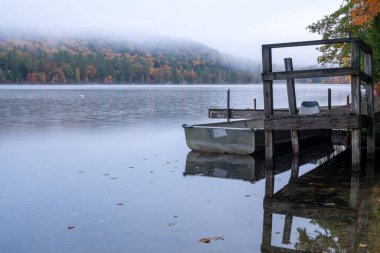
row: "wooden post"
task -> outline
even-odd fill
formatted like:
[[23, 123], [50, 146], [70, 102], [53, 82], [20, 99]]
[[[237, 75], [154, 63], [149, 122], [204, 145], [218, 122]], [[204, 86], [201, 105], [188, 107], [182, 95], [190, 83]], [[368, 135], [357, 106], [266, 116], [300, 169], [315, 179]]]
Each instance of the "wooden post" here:
[[258, 109], [257, 108], [256, 97], [253, 102], [254, 102], [254, 110]]
[[[375, 157], [375, 129], [374, 108], [374, 97], [373, 84], [371, 83], [366, 83], [366, 97], [368, 122], [367, 123], [367, 160], [369, 159], [373, 160]], [[364, 63], [365, 65], [364, 72], [368, 75], [372, 77], [372, 58], [371, 54], [365, 52], [364, 57]]]
[[291, 172], [291, 176], [289, 181], [291, 181], [298, 178], [299, 174], [299, 156], [293, 156], [292, 159]]
[[[351, 135], [352, 157], [352, 171], [360, 171], [361, 149], [361, 131], [360, 116], [359, 118], [359, 128], [355, 129], [352, 129]], [[351, 112], [357, 115], [361, 115], [361, 97], [360, 80], [359, 75], [351, 75], [351, 95], [352, 99], [351, 104]], [[360, 68], [360, 54], [359, 41], [352, 41], [351, 44], [351, 67], [358, 69]]]
[[[266, 166], [265, 175], [266, 180], [265, 193], [265, 197], [272, 197], [274, 193], [274, 172], [273, 174], [274, 166], [274, 134], [272, 130], [265, 130], [265, 168]], [[263, 81], [264, 108], [265, 118], [268, 119], [273, 115], [273, 82], [274, 81], [270, 80]], [[267, 73], [272, 71], [272, 51], [270, 47], [262, 46], [262, 55], [263, 69], [263, 73]]]
[[348, 94], [346, 100], [348, 106], [350, 103], [350, 96]]
[[[295, 88], [294, 79], [290, 78], [286, 80], [287, 84], [288, 106], [289, 104], [289, 115], [297, 115], [297, 110], [296, 99]], [[293, 155], [299, 156], [299, 142], [298, 131], [294, 130], [291, 130], [291, 137], [292, 143]], [[284, 59], [285, 67], [285, 71], [293, 71], [293, 69], [292, 58], [286, 58]]]
[[290, 244], [291, 233], [293, 218], [294, 217], [288, 214], [285, 217], [284, 227], [282, 241], [283, 244]]
[[230, 109], [230, 89], [228, 89], [227, 92], [227, 121], [230, 122], [230, 118], [231, 114]]
[[262, 238], [261, 252], [271, 252], [272, 240], [272, 231], [273, 223], [272, 225], [273, 219], [273, 214], [270, 207], [268, 206], [269, 204], [264, 201], [263, 221]]
[[332, 89], [328, 88], [328, 110], [331, 110], [332, 106], [331, 94], [331, 90]]

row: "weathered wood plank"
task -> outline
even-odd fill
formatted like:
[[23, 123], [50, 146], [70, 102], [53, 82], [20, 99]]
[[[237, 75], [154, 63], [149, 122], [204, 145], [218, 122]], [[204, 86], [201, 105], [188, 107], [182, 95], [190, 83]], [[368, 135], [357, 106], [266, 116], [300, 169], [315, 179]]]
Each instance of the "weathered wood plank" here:
[[[367, 83], [366, 86], [366, 93], [367, 115], [368, 116], [367, 123], [367, 158], [372, 159], [374, 159], [375, 155], [375, 125], [374, 104], [374, 97], [373, 84], [371, 83]], [[372, 74], [372, 58], [371, 54], [365, 53], [364, 56], [365, 73], [371, 76]]]
[[344, 43], [349, 43], [357, 41], [360, 42], [360, 49], [367, 53], [371, 53], [372, 51], [371, 47], [370, 47], [362, 40], [358, 38], [343, 38], [339, 39], [321, 40], [304, 41], [298, 42], [274, 43], [276, 44], [264, 44], [263, 47], [272, 48], [276, 48], [295, 47], [304, 46], [323, 45], [333, 44]]
[[282, 116], [278, 117], [274, 116], [272, 118], [264, 120], [264, 128], [267, 130], [296, 130], [319, 129], [359, 129], [360, 125], [359, 115], [343, 114], [335, 115], [337, 114], [331, 114], [329, 115], [322, 115], [288, 116], [286, 117]]
[[[288, 102], [289, 108], [289, 115], [297, 115], [297, 106], [296, 101], [295, 86], [294, 79], [290, 78], [286, 79], [287, 87]], [[292, 145], [293, 155], [298, 156], [299, 154], [299, 141], [298, 132], [295, 130], [291, 130], [291, 137]], [[284, 59], [285, 66], [285, 70], [291, 72], [289, 71], [293, 71], [293, 65], [292, 60], [291, 58], [288, 58]]]
[[[264, 118], [265, 114], [263, 109], [230, 109], [230, 118], [233, 119], [259, 118]], [[208, 111], [208, 118], [222, 119], [226, 119], [227, 117], [227, 109], [217, 108], [210, 108]], [[289, 110], [287, 109], [282, 108], [278, 109], [274, 109], [273, 111], [273, 115], [278, 116], [280, 115], [287, 116], [289, 115]], [[346, 111], [349, 112], [349, 108], [345, 106], [332, 106], [332, 109], [331, 113], [335, 113], [335, 109], [340, 111], [336, 113], [342, 113], [342, 111]], [[326, 106], [320, 106], [321, 112], [327, 111], [328, 107]]]
[[272, 80], [284, 80], [290, 78], [298, 79], [303, 78], [308, 78], [325, 77], [336, 76], [359, 75], [360, 73], [359, 69], [357, 68], [348, 67], [345, 67], [341, 68], [326, 68], [322, 69], [302, 70], [291, 71], [275, 72], [268, 72], [264, 71], [262, 75], [262, 79], [265, 81]]
[[295, 47], [303, 46], [322, 45], [332, 44], [343, 43], [349, 43], [353, 41], [357, 41], [360, 39], [354, 38], [344, 38], [340, 39], [320, 40], [305, 41], [295, 42], [279, 43], [271, 44], [267, 44], [263, 45], [263, 47], [274, 48]]
[[[289, 110], [289, 114], [292, 115], [296, 115], [297, 113], [297, 108], [296, 99], [295, 88], [294, 79], [290, 78], [288, 78], [287, 80], [286, 78], [287, 90], [288, 100]], [[285, 70], [288, 72], [292, 72], [293, 70], [292, 58], [285, 58], [284, 60], [285, 66]]]
[[[358, 123], [358, 128], [351, 131], [352, 168], [353, 171], [360, 171], [361, 149], [360, 151], [361, 145], [361, 132], [360, 117]], [[351, 77], [351, 98], [352, 96], [351, 108], [352, 114], [357, 115], [361, 115], [361, 97], [360, 80], [359, 75], [352, 74]], [[352, 41], [351, 44], [351, 67], [359, 70], [360, 62], [360, 50], [358, 41]]]
[[[264, 107], [265, 117], [269, 117], [268, 118], [272, 115], [273, 115], [273, 81], [269, 80], [264, 80], [263, 83]], [[272, 52], [270, 48], [266, 48], [264, 47], [263, 46], [262, 51], [263, 72], [271, 72], [272, 70]]]
[[[254, 118], [264, 118], [265, 114], [263, 109], [230, 109], [230, 115], [231, 119], [235, 119]], [[213, 118], [220, 119], [226, 118], [227, 113], [227, 109], [212, 109], [212, 108], [208, 110], [208, 114], [209, 118]], [[287, 116], [289, 113], [288, 109], [277, 109], [273, 111], [275, 116], [276, 115], [282, 115]]]

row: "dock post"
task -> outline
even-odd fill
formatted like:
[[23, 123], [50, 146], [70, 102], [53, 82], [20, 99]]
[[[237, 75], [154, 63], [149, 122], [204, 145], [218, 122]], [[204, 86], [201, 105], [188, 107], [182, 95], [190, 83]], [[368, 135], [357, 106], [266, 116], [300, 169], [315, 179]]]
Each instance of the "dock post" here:
[[231, 111], [230, 110], [230, 89], [228, 89], [227, 92], [227, 121], [230, 122]]
[[[295, 85], [294, 80], [293, 78], [290, 78], [286, 79], [287, 86], [287, 90], [289, 109], [289, 115], [297, 115], [297, 106], [296, 102]], [[291, 137], [292, 143], [293, 155], [299, 156], [299, 142], [298, 131], [295, 130], [291, 130]], [[286, 58], [284, 59], [285, 67], [285, 71], [293, 71], [293, 69], [292, 58]]]
[[350, 103], [350, 95], [347, 95], [346, 102], [347, 105], [351, 104]]
[[[360, 120], [361, 110], [361, 96], [360, 79], [359, 75], [351, 75], [351, 95], [352, 99], [351, 104], [351, 112], [356, 115], [359, 115], [359, 128], [353, 129], [351, 133], [352, 169], [354, 171], [360, 171], [361, 151], [361, 124]], [[359, 70], [360, 62], [360, 54], [359, 41], [352, 41], [351, 44], [351, 67]]]
[[256, 97], [253, 101], [254, 105], [254, 110], [258, 109], [257, 108]]
[[298, 178], [299, 176], [299, 156], [297, 156], [293, 155], [292, 159], [291, 172], [290, 180], [288, 181], [291, 181]]
[[[368, 118], [367, 131], [367, 160], [371, 159], [372, 160], [374, 159], [375, 155], [375, 129], [374, 108], [374, 97], [373, 84], [371, 83], [366, 83], [366, 94], [367, 114]], [[372, 77], [372, 58], [371, 54], [365, 52], [364, 57], [364, 64], [365, 66], [364, 70], [366, 74]]]
[[[273, 130], [267, 130], [264, 125], [265, 135], [265, 177], [266, 181], [265, 186], [265, 197], [272, 197], [274, 193], [274, 134]], [[263, 81], [264, 108], [265, 118], [268, 119], [273, 115], [273, 82], [274, 81], [270, 80]], [[262, 55], [263, 69], [263, 73], [272, 72], [272, 51], [270, 47], [262, 46]]]
[[332, 106], [331, 94], [331, 90], [332, 89], [328, 88], [328, 110], [331, 110]]

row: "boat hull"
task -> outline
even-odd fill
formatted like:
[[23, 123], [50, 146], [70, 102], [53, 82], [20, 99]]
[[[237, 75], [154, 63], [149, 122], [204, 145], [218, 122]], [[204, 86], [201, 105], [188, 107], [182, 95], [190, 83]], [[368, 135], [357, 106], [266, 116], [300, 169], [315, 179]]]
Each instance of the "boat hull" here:
[[[246, 120], [242, 121], [224, 122], [217, 123], [193, 125], [183, 125], [185, 132], [187, 146], [192, 150], [196, 151], [213, 153], [234, 154], [252, 154], [260, 150], [262, 150], [265, 145], [265, 134], [262, 128], [263, 120]], [[291, 140], [291, 136], [290, 131], [281, 130], [275, 132], [275, 144], [289, 144]], [[324, 131], [318, 130], [308, 130], [306, 131], [300, 131], [300, 139], [319, 138], [324, 135]]]

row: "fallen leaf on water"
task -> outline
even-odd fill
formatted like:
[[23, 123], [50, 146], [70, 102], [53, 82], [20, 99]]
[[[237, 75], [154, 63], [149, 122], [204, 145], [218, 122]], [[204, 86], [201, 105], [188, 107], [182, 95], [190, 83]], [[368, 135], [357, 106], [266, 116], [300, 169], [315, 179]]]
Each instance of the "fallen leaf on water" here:
[[109, 176], [109, 173], [105, 173], [104, 176]]
[[116, 180], [117, 178], [117, 177], [113, 177], [109, 179]]
[[360, 243], [359, 246], [364, 248], [368, 246], [368, 245]]
[[201, 239], [198, 241], [205, 243], [209, 243], [213, 240], [224, 240], [224, 237], [206, 237]]
[[118, 203], [115, 205], [122, 206], [125, 204], [123, 203]]
[[171, 227], [176, 225], [176, 223], [169, 223], [169, 225], [167, 226]]
[[211, 240], [208, 238], [202, 238], [204, 239], [200, 239], [199, 241], [205, 243], [210, 243]]
[[249, 197], [252, 196], [248, 194], [246, 195], [245, 196], [245, 197]]
[[75, 229], [77, 227], [73, 226], [68, 226], [67, 229], [72, 230], [70, 229]]

